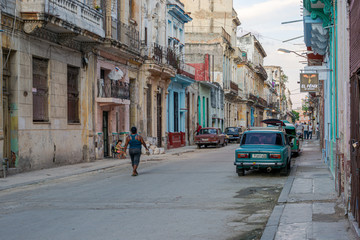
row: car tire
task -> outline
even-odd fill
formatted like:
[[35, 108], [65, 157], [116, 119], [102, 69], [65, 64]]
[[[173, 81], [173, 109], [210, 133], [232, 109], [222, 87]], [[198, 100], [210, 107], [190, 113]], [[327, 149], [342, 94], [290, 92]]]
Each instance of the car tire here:
[[240, 143], [240, 139], [239, 139], [235, 142]]
[[201, 149], [201, 145], [199, 144], [197, 144], [197, 148], [200, 149]]
[[237, 169], [237, 173], [239, 177], [241, 176], [245, 176], [245, 169]]
[[288, 176], [290, 171], [291, 164], [292, 163], [288, 162], [285, 167], [283, 167], [280, 171], [280, 175], [283, 176]]
[[220, 148], [221, 146], [220, 141], [216, 144], [216, 148]]

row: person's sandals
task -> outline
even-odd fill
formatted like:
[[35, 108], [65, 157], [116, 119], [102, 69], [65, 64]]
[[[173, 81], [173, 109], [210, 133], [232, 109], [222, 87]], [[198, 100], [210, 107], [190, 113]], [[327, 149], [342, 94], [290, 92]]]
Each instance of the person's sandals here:
[[133, 173], [132, 176], [138, 176], [138, 175], [137, 171], [136, 173]]

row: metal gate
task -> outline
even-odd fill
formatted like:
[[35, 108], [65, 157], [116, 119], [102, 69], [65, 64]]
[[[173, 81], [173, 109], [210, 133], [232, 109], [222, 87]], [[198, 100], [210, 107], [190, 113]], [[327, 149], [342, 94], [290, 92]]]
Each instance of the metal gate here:
[[359, 165], [360, 156], [359, 141], [360, 143], [359, 122], [359, 90], [360, 92], [359, 85], [359, 78], [358, 74], [354, 74], [351, 78], [351, 98], [350, 102], [351, 106], [351, 132], [351, 174], [352, 178], [351, 185], [351, 205], [352, 213], [358, 223], [360, 228], [360, 209], [359, 205], [360, 195], [360, 180], [359, 175], [360, 163]]
[[157, 96], [157, 143], [158, 147], [161, 147], [162, 145], [162, 114], [161, 97], [161, 93], [158, 93]]
[[108, 113], [107, 111], [103, 111], [103, 134], [104, 150], [104, 157], [108, 157], [109, 155], [109, 146], [108, 129], [109, 131], [108, 124]]

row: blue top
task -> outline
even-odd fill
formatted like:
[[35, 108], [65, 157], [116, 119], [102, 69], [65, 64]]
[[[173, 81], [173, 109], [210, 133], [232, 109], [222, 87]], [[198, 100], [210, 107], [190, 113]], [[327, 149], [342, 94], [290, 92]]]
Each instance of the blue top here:
[[130, 135], [129, 146], [130, 144], [129, 149], [140, 149], [142, 148], [142, 144], [141, 141], [137, 140], [136, 137], [137, 136], [139, 135], [136, 134], [134, 135]]

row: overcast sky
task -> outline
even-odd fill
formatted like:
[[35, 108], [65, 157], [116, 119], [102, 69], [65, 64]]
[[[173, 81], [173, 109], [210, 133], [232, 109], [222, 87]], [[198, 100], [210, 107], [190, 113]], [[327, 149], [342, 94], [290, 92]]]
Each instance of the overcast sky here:
[[273, 65], [282, 66], [285, 74], [289, 77], [287, 85], [291, 92], [291, 97], [293, 104], [293, 110], [301, 106], [301, 100], [306, 94], [300, 94], [299, 85], [298, 83], [300, 71], [305, 65], [299, 62], [307, 60], [292, 53], [286, 54], [279, 54], [277, 49], [282, 48], [295, 51], [306, 50], [303, 38], [284, 43], [282, 41], [297, 37], [303, 35], [303, 22], [288, 24], [280, 24], [283, 22], [302, 19], [301, 12], [301, 4], [300, 0], [233, 0], [234, 8], [237, 12], [241, 24], [237, 32], [242, 35], [248, 32], [254, 33], [257, 38], [265, 49], [267, 56], [264, 60], [264, 65]]

